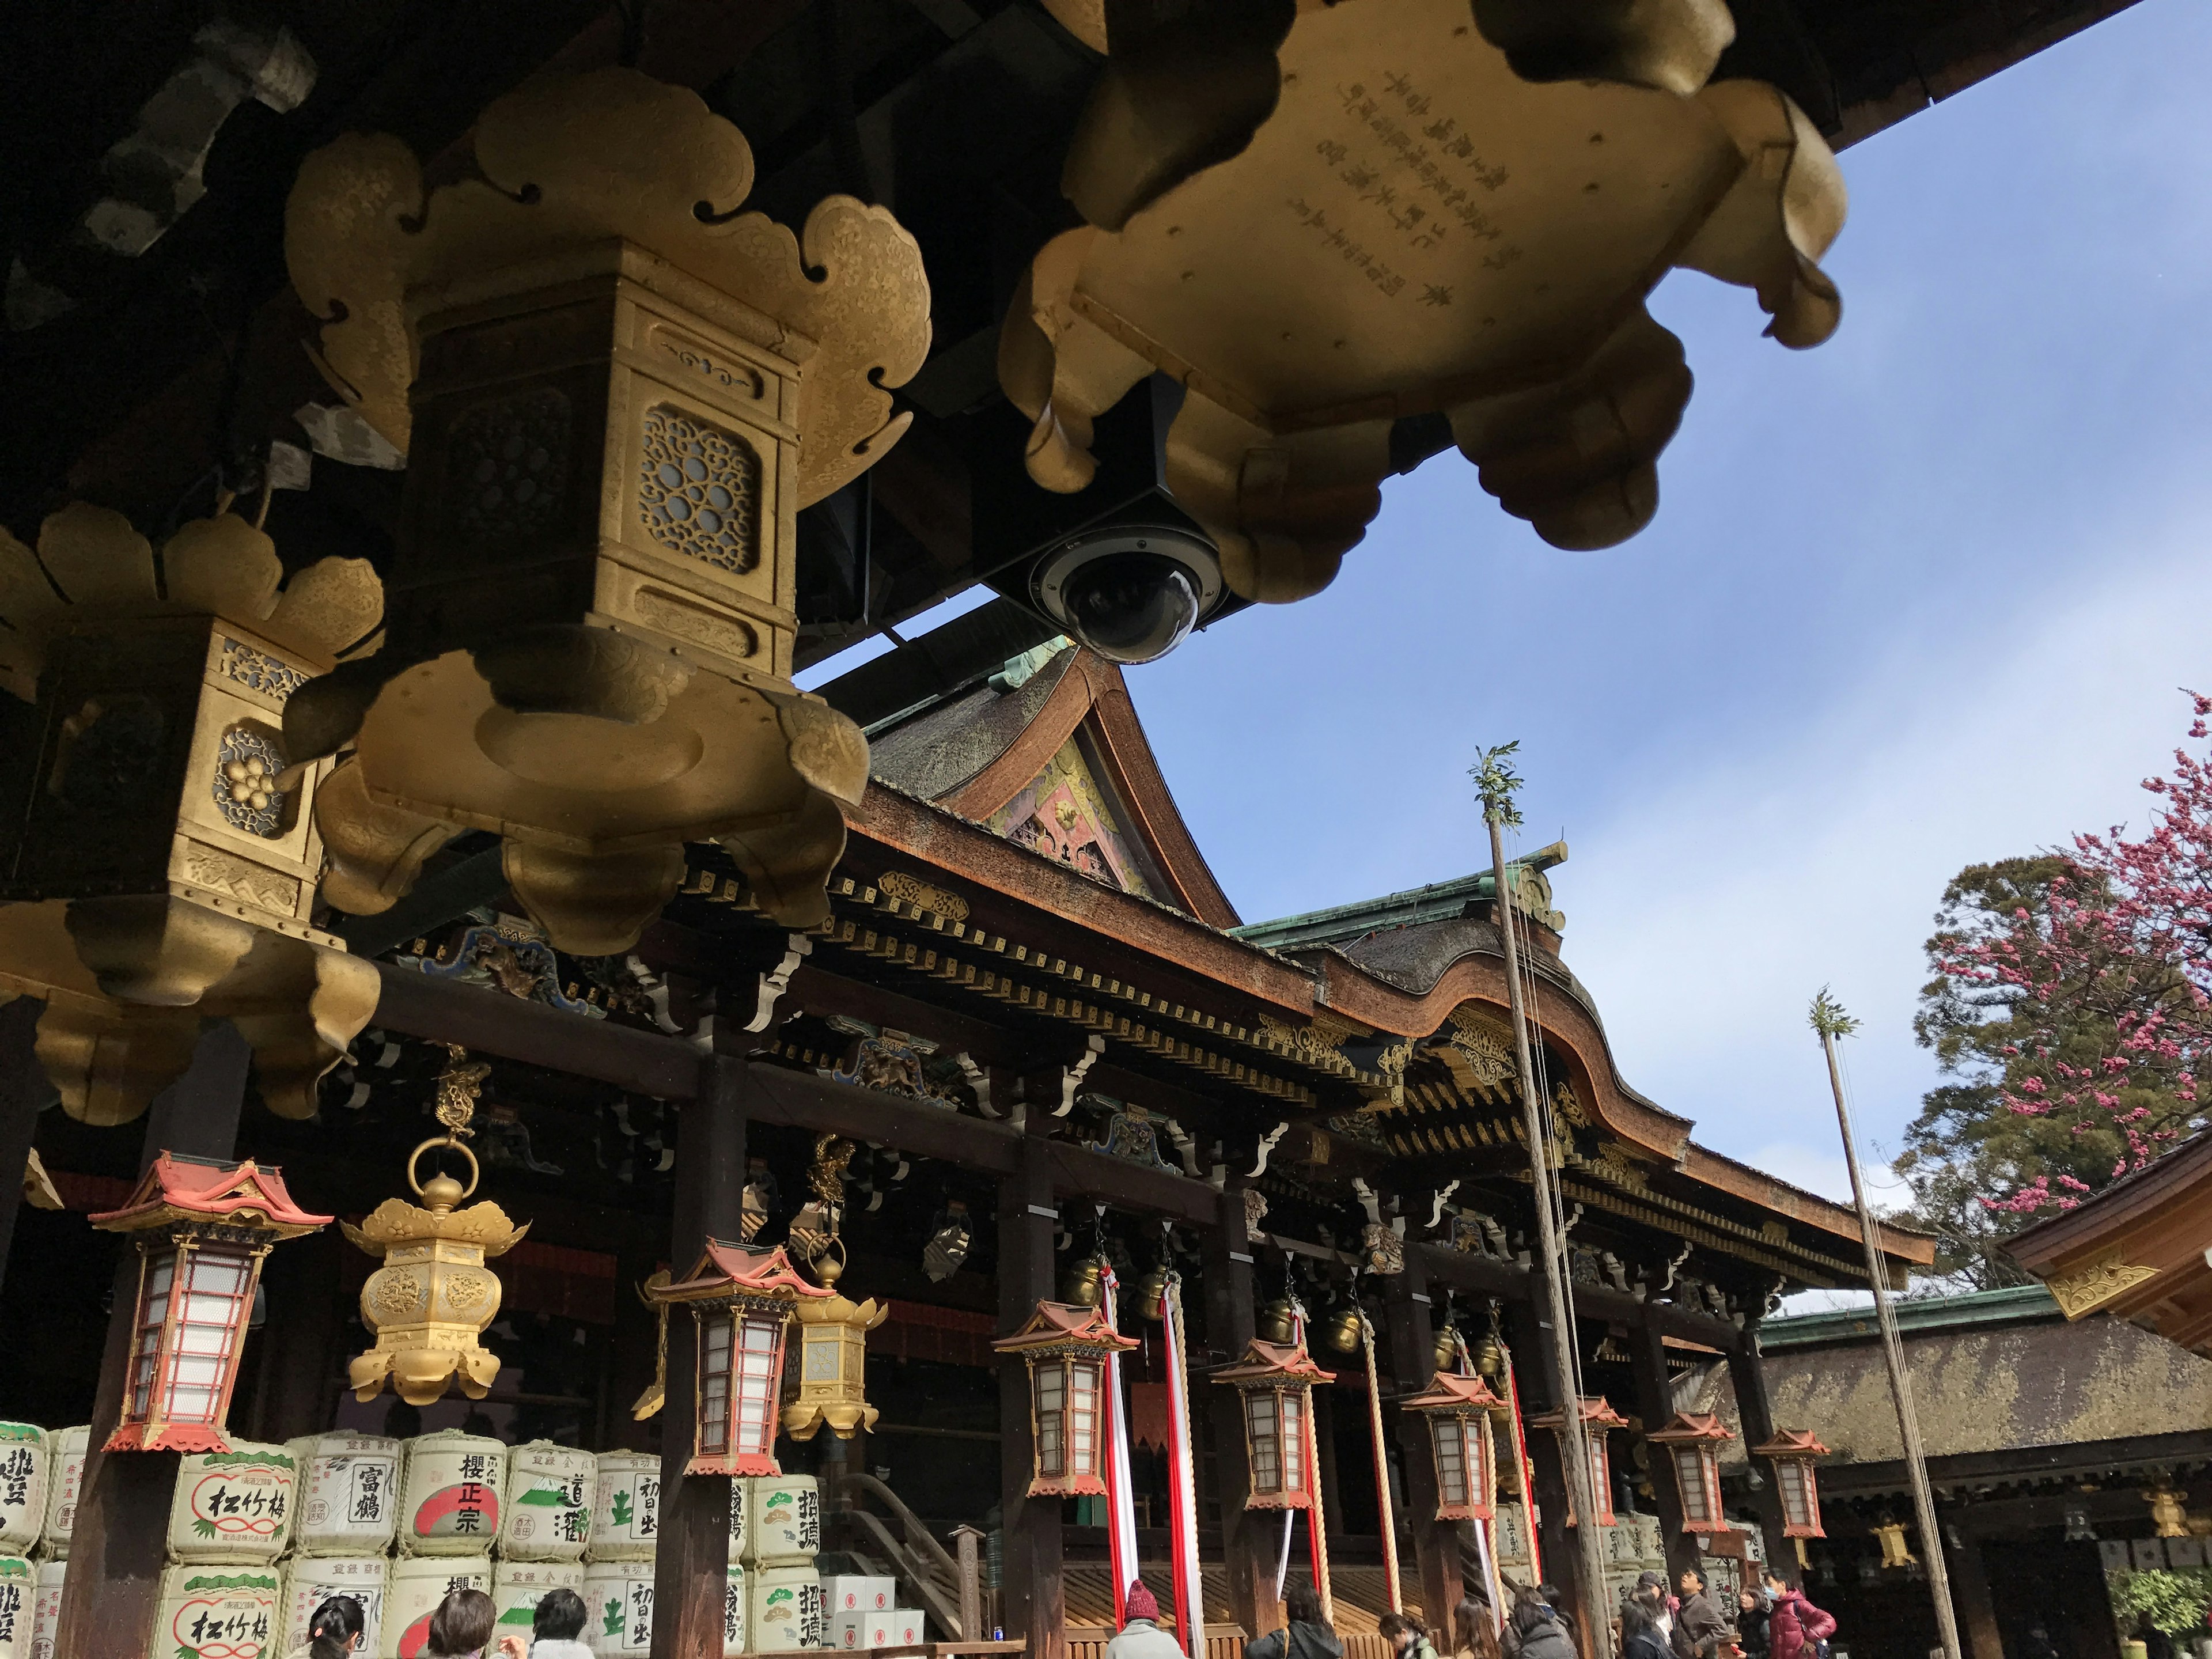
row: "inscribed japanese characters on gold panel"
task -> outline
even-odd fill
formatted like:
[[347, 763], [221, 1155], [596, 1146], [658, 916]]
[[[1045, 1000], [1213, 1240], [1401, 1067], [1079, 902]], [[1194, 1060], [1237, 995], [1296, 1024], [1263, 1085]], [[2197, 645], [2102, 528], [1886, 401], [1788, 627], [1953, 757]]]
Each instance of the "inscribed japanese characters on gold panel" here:
[[[1255, 599], [1296, 599], [1326, 584], [1376, 508], [1395, 418], [1442, 411], [1490, 491], [1559, 546], [1599, 547], [1634, 534], [1656, 508], [1655, 457], [1672, 434], [1691, 388], [1680, 344], [1644, 313], [1643, 299], [1670, 267], [1686, 264], [1754, 288], [1784, 343], [1810, 346], [1831, 333], [1840, 313], [1832, 287], [1813, 263], [1841, 225], [1841, 179], [1826, 147], [1783, 94], [1749, 81], [1699, 88], [1725, 38], [1691, 33], [1699, 50], [1662, 86], [1593, 79], [1532, 84], [1478, 31], [1466, 0], [1348, 0], [1301, 9], [1279, 51], [1279, 100], [1240, 153], [1186, 178], [1110, 231], [1096, 224], [1064, 234], [1041, 251], [1001, 340], [1001, 380], [1031, 418], [1030, 474], [1048, 489], [1079, 489], [1091, 478], [1090, 420], [1155, 368], [1183, 380], [1190, 392], [1168, 442], [1170, 488], [1220, 541], [1231, 586]], [[1078, 140], [1097, 152], [1138, 141], [1103, 121]], [[1071, 179], [1103, 167], [1097, 153], [1071, 155]]]

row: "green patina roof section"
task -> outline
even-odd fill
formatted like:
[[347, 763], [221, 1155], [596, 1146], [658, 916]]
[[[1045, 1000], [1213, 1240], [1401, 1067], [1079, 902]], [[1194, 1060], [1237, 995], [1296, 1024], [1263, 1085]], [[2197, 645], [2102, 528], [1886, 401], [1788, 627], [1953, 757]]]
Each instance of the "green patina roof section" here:
[[1493, 874], [1486, 872], [1360, 902], [1229, 929], [1230, 935], [1265, 948], [1277, 950], [1329, 944], [1383, 929], [1455, 918], [1464, 914], [1470, 903], [1489, 903], [1493, 893]]
[[[1956, 1295], [1895, 1300], [1892, 1306], [1901, 1334], [1946, 1332], [1976, 1327], [2020, 1323], [2061, 1317], [2060, 1311], [2050, 1291], [2040, 1284]], [[1768, 1320], [1759, 1326], [1761, 1349], [1769, 1352], [1824, 1344], [1875, 1340], [1879, 1334], [1874, 1309], [1870, 1307]]]

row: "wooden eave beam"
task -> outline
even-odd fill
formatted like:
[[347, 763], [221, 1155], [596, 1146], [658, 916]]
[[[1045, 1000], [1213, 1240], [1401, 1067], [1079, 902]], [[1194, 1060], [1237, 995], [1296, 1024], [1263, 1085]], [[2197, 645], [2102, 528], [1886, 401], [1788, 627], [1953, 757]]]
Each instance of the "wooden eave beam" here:
[[[1607, 1287], [1577, 1285], [1572, 1292], [1577, 1317], [1657, 1329], [1661, 1333], [1726, 1352], [1742, 1348], [1747, 1336], [1731, 1322], [1663, 1303], [1644, 1301]], [[1408, 1244], [1409, 1254], [1417, 1250], [1431, 1282], [1518, 1301], [1534, 1301], [1534, 1269], [1473, 1253], [1464, 1253], [1426, 1243]]]

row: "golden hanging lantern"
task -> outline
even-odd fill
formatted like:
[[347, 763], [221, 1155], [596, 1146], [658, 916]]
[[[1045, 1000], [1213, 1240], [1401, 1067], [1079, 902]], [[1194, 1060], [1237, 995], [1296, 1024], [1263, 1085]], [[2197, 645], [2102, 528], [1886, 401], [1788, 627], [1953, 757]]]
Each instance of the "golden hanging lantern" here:
[[1064, 1277], [1061, 1299], [1066, 1304], [1096, 1309], [1100, 1304], [1103, 1290], [1103, 1263], [1099, 1258], [1091, 1257], [1073, 1264]]
[[1917, 1565], [1917, 1560], [1905, 1542], [1906, 1525], [1901, 1522], [1884, 1522], [1875, 1525], [1873, 1530], [1881, 1549], [1881, 1566], [1885, 1569], [1906, 1567]]
[[[448, 1133], [421, 1142], [407, 1160], [407, 1180], [422, 1206], [388, 1198], [358, 1227], [341, 1223], [346, 1238], [384, 1263], [363, 1285], [359, 1306], [377, 1342], [349, 1364], [349, 1378], [358, 1401], [374, 1399], [388, 1376], [400, 1398], [417, 1407], [438, 1400], [453, 1385], [470, 1399], [484, 1399], [501, 1363], [477, 1340], [499, 1312], [501, 1282], [484, 1265], [487, 1258], [503, 1255], [526, 1235], [529, 1224], [515, 1226], [498, 1205], [489, 1201], [457, 1208], [476, 1192], [480, 1173], [476, 1157], [463, 1142], [487, 1066], [468, 1063], [458, 1045], [447, 1045], [452, 1059], [441, 1079], [436, 1115]], [[426, 1182], [417, 1181], [416, 1169], [424, 1152], [458, 1152], [470, 1165], [467, 1186], [441, 1171]]]
[[860, 1430], [872, 1428], [880, 1413], [865, 1400], [866, 1334], [887, 1319], [888, 1307], [872, 1299], [857, 1304], [835, 1290], [845, 1267], [842, 1241], [834, 1236], [811, 1267], [822, 1286], [834, 1293], [826, 1300], [802, 1300], [798, 1308], [800, 1347], [799, 1396], [782, 1411], [782, 1430], [795, 1440], [809, 1440], [826, 1424], [838, 1439], [851, 1439]]

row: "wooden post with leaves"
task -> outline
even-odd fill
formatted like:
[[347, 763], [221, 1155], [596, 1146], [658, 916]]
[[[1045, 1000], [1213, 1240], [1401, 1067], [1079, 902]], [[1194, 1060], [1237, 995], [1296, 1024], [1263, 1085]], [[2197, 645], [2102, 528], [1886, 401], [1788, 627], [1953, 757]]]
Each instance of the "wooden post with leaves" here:
[[1555, 1388], [1570, 1430], [1561, 1437], [1565, 1486], [1576, 1516], [1586, 1652], [1593, 1659], [1607, 1659], [1611, 1650], [1612, 1609], [1607, 1606], [1604, 1550], [1592, 1486], [1593, 1467], [1580, 1431], [1576, 1357], [1577, 1329], [1568, 1285], [1568, 1270], [1554, 1212], [1555, 1184], [1543, 1100], [1535, 1082], [1503, 831], [1523, 822], [1514, 799], [1522, 781], [1511, 767], [1516, 741], [1485, 750], [1469, 775], [1476, 785], [1490, 838], [1497, 918], [1503, 943], [1543, 1273], [1554, 1339]]
[[1925, 1455], [1910, 1381], [1889, 1293], [1876, 1225], [1867, 1196], [1837, 1052], [1837, 1040], [1855, 1031], [1859, 1025], [1823, 988], [1813, 1001], [1808, 1019], [1824, 1047], [1854, 1201], [1861, 1227], [1876, 1316], [1911, 1486], [1928, 1578], [1945, 1659], [1961, 1659], [1960, 1638], [1950, 1591], [1943, 1543], [1925, 1465]]

